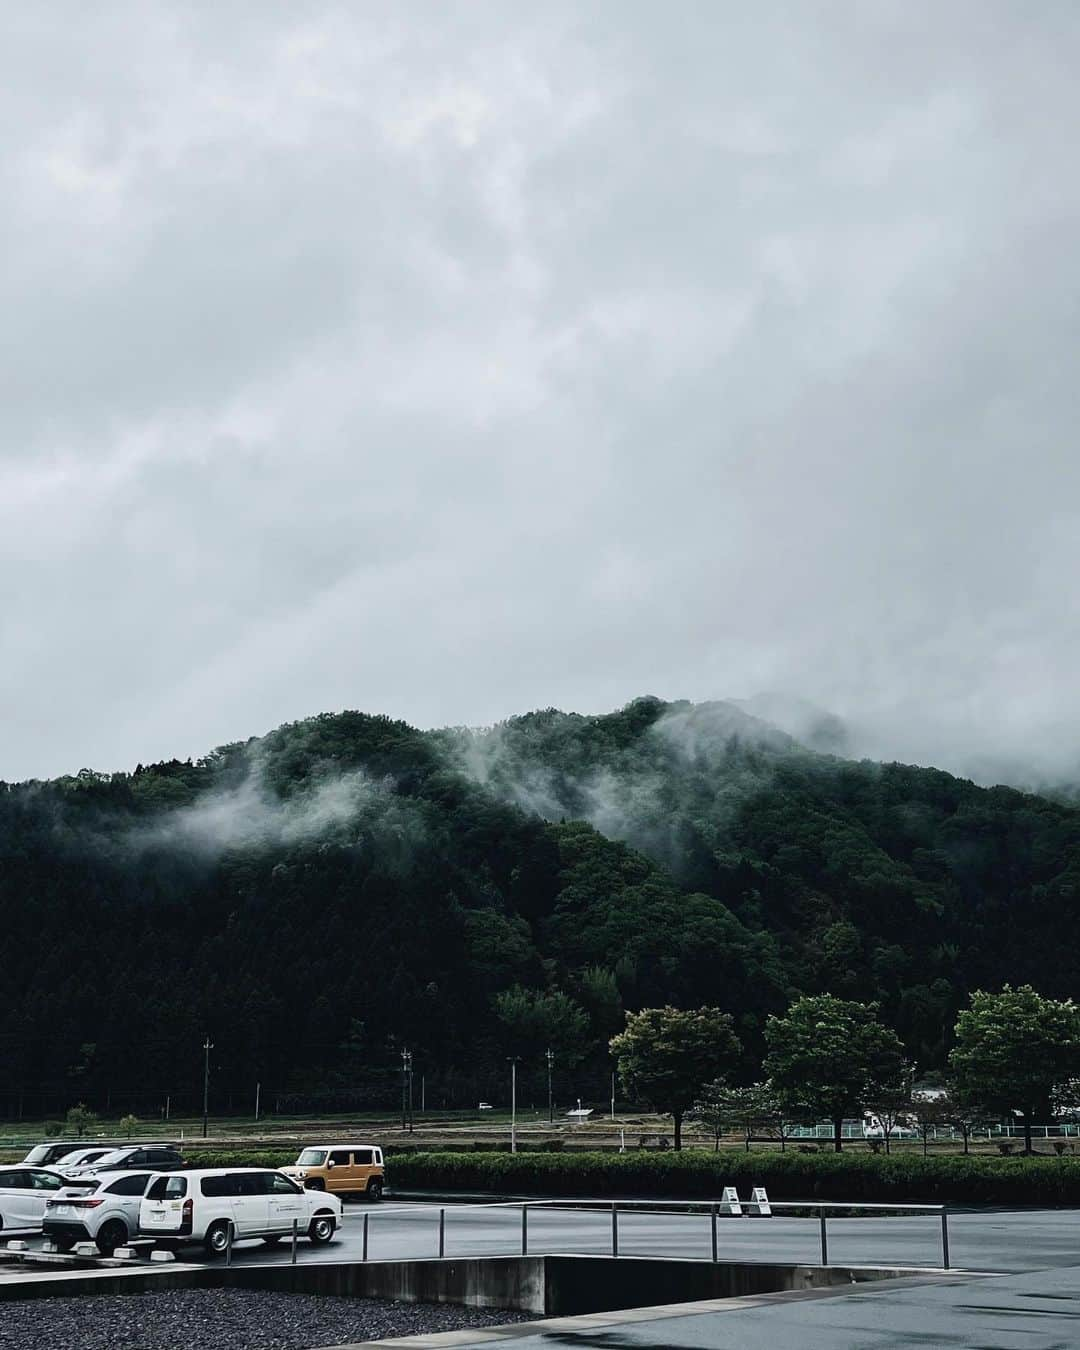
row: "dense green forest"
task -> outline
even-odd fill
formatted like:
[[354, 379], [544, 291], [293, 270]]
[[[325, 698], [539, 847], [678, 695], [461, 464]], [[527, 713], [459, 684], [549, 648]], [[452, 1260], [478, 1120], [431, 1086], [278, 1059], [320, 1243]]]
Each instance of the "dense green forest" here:
[[0, 1037], [0, 1113], [55, 1113], [79, 1099], [100, 1110], [190, 1108], [201, 1102], [202, 1039], [213, 1038], [213, 1110], [249, 1109], [257, 1080], [270, 1110], [392, 1106], [406, 1046], [430, 1107], [506, 1100], [506, 1055], [519, 1055], [523, 1100], [546, 1098], [545, 1048], [554, 1048], [559, 1097], [604, 1098], [610, 1065], [605, 1045], [626, 1011], [657, 1004], [717, 1006], [733, 1015], [751, 1076], [761, 1055], [763, 1021], [801, 991], [877, 1000], [923, 1072], [943, 1065], [956, 1012], [972, 989], [1026, 981], [1056, 998], [1080, 991], [1077, 948], [1066, 937], [1080, 879], [1080, 810], [1005, 788], [984, 789], [933, 769], [850, 761], [815, 753], [729, 704], [692, 705], [642, 698], [608, 717], [536, 712], [485, 731], [420, 732], [402, 723], [354, 712], [317, 717], [191, 761], [0, 787], [0, 923], [4, 953]]

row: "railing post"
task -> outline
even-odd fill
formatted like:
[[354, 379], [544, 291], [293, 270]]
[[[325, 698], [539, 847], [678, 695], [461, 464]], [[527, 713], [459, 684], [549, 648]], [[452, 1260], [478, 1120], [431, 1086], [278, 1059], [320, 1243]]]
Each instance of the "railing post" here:
[[718, 1260], [718, 1237], [717, 1226], [718, 1208], [716, 1202], [713, 1202], [711, 1209], [711, 1238], [712, 1260], [715, 1264]]
[[941, 1211], [942, 1268], [947, 1271], [950, 1266], [948, 1223], [947, 1207], [943, 1205]]
[[439, 1212], [439, 1224], [438, 1253], [439, 1257], [443, 1258], [445, 1254], [445, 1209], [441, 1208]]
[[618, 1213], [617, 1202], [613, 1201], [611, 1211], [611, 1229], [612, 1249], [611, 1253], [613, 1257], [618, 1257]]
[[368, 1259], [369, 1216], [366, 1212], [363, 1216], [362, 1233], [362, 1259], [365, 1263]]
[[821, 1262], [822, 1266], [828, 1266], [828, 1250], [826, 1220], [826, 1215], [824, 1206], [819, 1206], [820, 1234], [820, 1246]]
[[527, 1204], [523, 1204], [521, 1210], [521, 1255], [525, 1257], [528, 1253], [528, 1208]]
[[230, 1220], [227, 1225], [226, 1257], [225, 1262], [226, 1266], [231, 1266], [231, 1261], [233, 1240], [234, 1226]]
[[292, 1222], [291, 1245], [291, 1264], [297, 1264], [298, 1228], [298, 1220], [294, 1219]]

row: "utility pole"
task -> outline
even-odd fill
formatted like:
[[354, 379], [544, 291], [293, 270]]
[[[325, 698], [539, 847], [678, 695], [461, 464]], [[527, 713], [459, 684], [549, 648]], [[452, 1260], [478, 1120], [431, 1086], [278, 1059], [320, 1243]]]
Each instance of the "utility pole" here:
[[254, 1117], [256, 1122], [259, 1120], [260, 1106], [261, 1082], [257, 1082], [256, 1086], [255, 1103], [255, 1113]]
[[413, 1057], [410, 1051], [408, 1059], [408, 1125], [409, 1133], [412, 1134], [414, 1129], [413, 1118], [413, 1085], [414, 1081], [413, 1066]]
[[412, 1058], [411, 1053], [407, 1048], [403, 1048], [401, 1052], [402, 1069], [401, 1088], [401, 1127], [403, 1134], [407, 1126], [407, 1111], [409, 1116], [409, 1122], [411, 1128], [411, 1072]]
[[546, 1052], [548, 1097], [549, 1124], [553, 1124], [553, 1105], [552, 1074], [554, 1058], [554, 1051], [549, 1047]]
[[509, 1056], [508, 1059], [511, 1064], [512, 1075], [511, 1084], [512, 1093], [511, 1104], [511, 1153], [515, 1155], [517, 1150], [516, 1141], [516, 1068], [521, 1056]]
[[615, 1118], [615, 1106], [616, 1084], [616, 1075], [614, 1070], [611, 1075], [611, 1120], [614, 1124]]
[[203, 1105], [203, 1120], [202, 1135], [205, 1139], [208, 1134], [208, 1105], [209, 1083], [209, 1052], [214, 1047], [207, 1033], [204, 1042], [204, 1082]]

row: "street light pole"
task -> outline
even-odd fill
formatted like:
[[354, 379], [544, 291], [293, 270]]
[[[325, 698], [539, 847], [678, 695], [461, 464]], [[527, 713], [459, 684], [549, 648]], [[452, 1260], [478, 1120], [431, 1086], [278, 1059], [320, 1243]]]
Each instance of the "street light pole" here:
[[508, 1056], [512, 1070], [511, 1129], [511, 1153], [516, 1155], [516, 1068], [519, 1056]]
[[411, 1089], [411, 1053], [407, 1048], [403, 1048], [401, 1052], [402, 1069], [401, 1088], [401, 1126], [402, 1132], [406, 1131], [407, 1109], [407, 1104]]
[[554, 1054], [550, 1046], [546, 1052], [548, 1084], [548, 1096], [549, 1124], [553, 1124], [553, 1104], [552, 1081], [552, 1073], [554, 1058]]
[[214, 1047], [207, 1033], [204, 1042], [204, 1081], [202, 1137], [206, 1138], [208, 1134], [208, 1103], [209, 1081], [209, 1052]]

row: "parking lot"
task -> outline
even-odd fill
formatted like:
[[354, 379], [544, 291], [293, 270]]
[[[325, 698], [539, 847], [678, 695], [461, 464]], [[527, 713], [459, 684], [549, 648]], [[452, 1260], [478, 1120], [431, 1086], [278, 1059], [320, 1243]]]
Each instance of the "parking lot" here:
[[[298, 1261], [362, 1261], [366, 1218], [368, 1260], [415, 1259], [439, 1256], [441, 1212], [444, 1256], [480, 1256], [521, 1252], [521, 1205], [444, 1204], [390, 1201], [381, 1205], [350, 1204], [345, 1207], [343, 1226], [329, 1245], [315, 1248], [302, 1236], [297, 1243]], [[1080, 1215], [1064, 1210], [954, 1212], [949, 1219], [951, 1262], [955, 1268], [1000, 1271], [1023, 1271], [1076, 1264]], [[937, 1214], [828, 1219], [829, 1262], [856, 1265], [893, 1264], [935, 1267], [941, 1264], [941, 1227]], [[724, 1217], [718, 1223], [718, 1255], [721, 1260], [817, 1263], [820, 1259], [818, 1218], [773, 1218]], [[707, 1214], [625, 1210], [618, 1217], [618, 1254], [711, 1259], [711, 1223]], [[532, 1204], [528, 1207], [527, 1240], [529, 1253], [611, 1254], [612, 1228], [610, 1210]], [[293, 1259], [288, 1241], [273, 1250], [256, 1241], [236, 1244], [231, 1259], [237, 1263], [279, 1263]], [[202, 1263], [205, 1258], [200, 1247], [183, 1250], [181, 1260]], [[39, 1236], [27, 1239], [31, 1250], [40, 1247]]]

